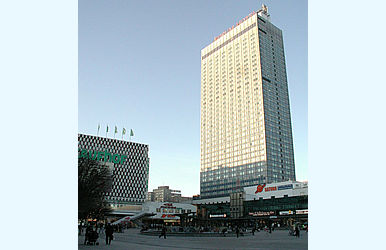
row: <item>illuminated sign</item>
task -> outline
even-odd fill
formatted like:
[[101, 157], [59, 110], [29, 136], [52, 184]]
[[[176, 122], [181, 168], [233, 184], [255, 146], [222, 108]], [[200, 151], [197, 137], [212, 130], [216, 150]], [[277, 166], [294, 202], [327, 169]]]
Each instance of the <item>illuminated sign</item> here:
[[[236, 24], [236, 27], [242, 23], [250, 17], [254, 15], [256, 13], [254, 10], [253, 12], [249, 14], [249, 15], [245, 17]], [[214, 38], [214, 42], [215, 41], [227, 33], [233, 29], [234, 29], [235, 26], [233, 26], [229, 28], [228, 29], [218, 36]]]
[[126, 160], [128, 157], [127, 155], [113, 154], [107, 151], [99, 151], [83, 149], [78, 149], [78, 158], [86, 158], [98, 161], [111, 162], [118, 164], [118, 163], [123, 164]]
[[292, 215], [293, 213], [294, 212], [290, 210], [288, 211], [281, 211], [280, 210], [279, 215]]
[[209, 217], [212, 218], [225, 218], [226, 216], [226, 214], [212, 214], [214, 215], [210, 214]]
[[296, 214], [308, 214], [308, 209], [304, 209], [302, 210], [296, 210]]

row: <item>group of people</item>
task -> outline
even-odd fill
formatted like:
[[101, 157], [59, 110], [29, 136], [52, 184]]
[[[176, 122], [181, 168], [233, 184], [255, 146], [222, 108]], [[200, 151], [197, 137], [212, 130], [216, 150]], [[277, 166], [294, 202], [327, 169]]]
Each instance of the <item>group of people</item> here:
[[[159, 238], [164, 237], [165, 240], [167, 231], [172, 232], [198, 232], [196, 233], [207, 232], [222, 233], [224, 237], [228, 231], [235, 233], [237, 238], [240, 236], [244, 236], [244, 232], [248, 232], [247, 227], [239, 226], [217, 227], [207, 227], [209, 226], [204, 227], [202, 226], [198, 227], [194, 227], [170, 226], [168, 227], [164, 225], [158, 225], [149, 228], [157, 229], [161, 231], [159, 237]], [[259, 232], [263, 230], [269, 234], [271, 234], [276, 228], [280, 228], [280, 223], [257, 223], [259, 224], [254, 224], [252, 228], [248, 225], [251, 230], [252, 235], [255, 235], [255, 231]], [[295, 236], [299, 238], [300, 236], [300, 227], [299, 223], [297, 223], [292, 225], [288, 225], [289, 229], [289, 234]], [[148, 226], [143, 225], [141, 231], [142, 232], [149, 230]], [[308, 227], [304, 227], [307, 233]]]
[[[295, 224], [289, 227], [289, 234], [290, 236], [294, 236], [298, 238], [300, 237], [300, 226], [299, 224]], [[306, 231], [307, 233], [307, 230]]]
[[[228, 227], [230, 228], [225, 227], [220, 230], [220, 228], [211, 229], [209, 228], [204, 227], [194, 228], [193, 230], [188, 228], [182, 228], [181, 226], [180, 230], [172, 230], [172, 227], [168, 228], [170, 232], [199, 232], [197, 233], [206, 232], [213, 232], [222, 233], [224, 237], [225, 235], [228, 231], [228, 230], [236, 233], [236, 237], [238, 238], [240, 236], [244, 236], [244, 232], [246, 232], [246, 228], [245, 228], [237, 226], [235, 227]], [[158, 238], [164, 237], [166, 240], [166, 233], [168, 229], [165, 225], [161, 227], [157, 227], [156, 229], [161, 229], [161, 233]], [[254, 227], [252, 228], [252, 232], [253, 236], [256, 231], [260, 231], [259, 228], [261, 227]], [[143, 226], [141, 230], [141, 232], [147, 231], [148, 227]], [[271, 233], [273, 229], [270, 227], [266, 227], [267, 232]]]
[[[98, 244], [97, 240], [99, 236], [103, 229], [103, 225], [99, 225], [99, 235], [97, 231], [98, 229], [98, 225], [92, 226], [93, 225], [88, 225], [86, 228], [84, 244], [87, 245], [85, 244], [93, 245]], [[113, 238], [114, 229], [112, 225], [111, 224], [107, 224], [104, 228], [106, 239], [106, 245], [110, 245], [114, 237]], [[81, 225], [78, 226], [79, 230], [79, 235], [81, 235], [83, 231], [83, 229]]]

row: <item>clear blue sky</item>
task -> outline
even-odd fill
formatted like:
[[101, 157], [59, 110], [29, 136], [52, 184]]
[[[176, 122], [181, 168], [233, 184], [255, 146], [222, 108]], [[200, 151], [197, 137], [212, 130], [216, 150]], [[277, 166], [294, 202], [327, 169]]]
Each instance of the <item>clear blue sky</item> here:
[[[272, 23], [283, 31], [294, 139], [296, 176], [298, 180], [307, 180], [307, 108], [307, 1], [279, 1], [235, 0], [209, 1], [201, 0], [189, 1], [173, 0], [169, 1], [161, 0], [131, 1], [127, 0], [111, 1], [79, 0], [79, 114], [79, 133], [96, 135], [98, 123], [102, 124], [100, 135], [104, 136], [107, 123], [111, 132], [116, 124], [120, 135], [122, 128], [133, 129], [135, 135], [131, 140], [150, 145], [150, 166], [149, 191], [160, 185], [168, 185], [173, 189], [180, 189], [185, 197], [199, 193], [200, 146], [200, 50], [211, 42], [217, 36], [253, 11], [257, 11], [263, 2], [268, 6]], [[114, 133], [110, 132], [108, 136], [112, 138]]]

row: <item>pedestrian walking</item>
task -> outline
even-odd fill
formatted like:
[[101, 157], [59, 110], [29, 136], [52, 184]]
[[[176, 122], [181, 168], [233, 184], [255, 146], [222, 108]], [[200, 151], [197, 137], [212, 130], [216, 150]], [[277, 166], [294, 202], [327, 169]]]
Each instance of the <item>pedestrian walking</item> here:
[[166, 238], [166, 227], [163, 227], [160, 235], [159, 236], [160, 239], [163, 235], [165, 240]]
[[104, 227], [102, 223], [101, 225], [100, 223], [99, 234], [103, 234], [103, 230], [104, 232], [103, 227]]
[[86, 229], [85, 236], [84, 245], [86, 245], [86, 244], [90, 239], [90, 238], [92, 231], [93, 231], [91, 226], [89, 224]]
[[298, 226], [296, 226], [295, 229], [295, 236], [299, 238], [300, 236], [300, 231]]
[[236, 231], [237, 239], [239, 236], [240, 231], [238, 227], [236, 227]]
[[106, 241], [106, 245], [110, 245], [112, 240], [113, 240], [113, 227], [109, 224], [107, 224], [105, 228]]
[[255, 235], [256, 228], [255, 225], [252, 229], [252, 235]]

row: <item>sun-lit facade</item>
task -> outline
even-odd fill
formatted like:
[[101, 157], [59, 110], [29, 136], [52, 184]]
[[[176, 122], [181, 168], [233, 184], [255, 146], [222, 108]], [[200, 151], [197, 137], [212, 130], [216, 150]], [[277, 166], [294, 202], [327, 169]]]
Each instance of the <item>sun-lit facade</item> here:
[[252, 13], [237, 24], [219, 36], [210, 44], [201, 50], [201, 141], [200, 194], [202, 198], [208, 198], [228, 195], [237, 187], [242, 187], [265, 183], [295, 180], [295, 173], [292, 132], [286, 70], [282, 31], [271, 23], [267, 9], [264, 5], [262, 10]]

